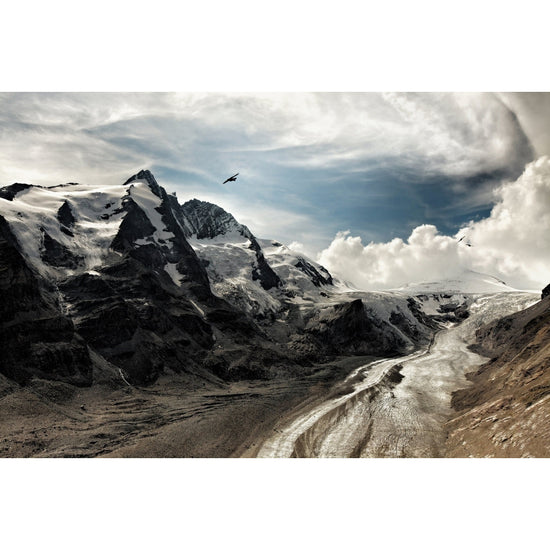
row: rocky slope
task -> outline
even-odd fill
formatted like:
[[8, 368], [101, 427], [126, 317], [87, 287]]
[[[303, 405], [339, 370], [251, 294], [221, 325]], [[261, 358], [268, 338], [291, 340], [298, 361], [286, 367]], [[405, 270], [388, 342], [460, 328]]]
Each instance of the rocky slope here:
[[457, 412], [456, 416], [448, 425], [447, 451], [449, 456], [488, 456], [501, 457], [550, 456], [550, 294], [543, 292], [541, 301], [527, 309], [499, 319], [477, 330], [474, 350], [492, 358], [475, 372], [468, 375], [473, 385], [453, 394], [452, 403]]

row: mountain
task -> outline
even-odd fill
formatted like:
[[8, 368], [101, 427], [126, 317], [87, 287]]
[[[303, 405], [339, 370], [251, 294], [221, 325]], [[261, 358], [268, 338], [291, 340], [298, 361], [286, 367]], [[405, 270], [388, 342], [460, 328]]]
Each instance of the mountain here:
[[[281, 280], [267, 262], [258, 241], [246, 226], [238, 223], [232, 215], [216, 205], [194, 199], [181, 206], [181, 218], [186, 231], [186, 237], [206, 268], [211, 282], [215, 290], [237, 306], [254, 313], [263, 312], [265, 307], [269, 309], [270, 298], [267, 291], [281, 286]], [[259, 285], [251, 284], [257, 281]]]
[[448, 424], [449, 432], [447, 443], [448, 455], [457, 457], [466, 456], [519, 457], [527, 456], [544, 457], [550, 456], [550, 426], [548, 422], [550, 415], [550, 367], [550, 295], [543, 290], [541, 300], [526, 309], [499, 319], [479, 328], [476, 333], [476, 342], [473, 349], [491, 359], [468, 377], [472, 384], [468, 387], [453, 394], [452, 404], [457, 412], [455, 418]]
[[[389, 293], [362, 293], [355, 291], [329, 273], [324, 267], [274, 240], [256, 238], [246, 226], [238, 223], [232, 215], [216, 205], [194, 199], [181, 206], [182, 220], [188, 240], [207, 270], [213, 292], [253, 317], [273, 340], [283, 343], [296, 355], [313, 360], [345, 353], [392, 355], [403, 353], [429, 341], [438, 323], [423, 312], [423, 300]], [[434, 312], [433, 316], [443, 322], [454, 318], [452, 300], [441, 298], [443, 307], [448, 306], [448, 311]], [[265, 284], [264, 276], [271, 284]]]
[[[466, 272], [453, 280], [417, 283], [393, 291], [365, 292], [354, 289], [314, 261], [275, 240], [259, 238], [218, 205], [194, 199], [181, 204], [159, 184], [152, 173], [144, 169], [126, 180], [109, 184], [69, 183], [47, 187], [18, 182], [0, 189], [0, 395], [3, 414], [1, 456], [93, 456], [114, 453], [123, 456], [237, 456], [254, 446], [254, 437], [267, 438], [292, 408], [347, 395], [358, 375], [348, 376], [357, 367], [365, 377], [395, 356], [398, 369], [409, 361], [402, 356], [429, 354], [437, 333], [456, 324], [465, 336], [478, 328], [476, 349], [492, 359], [469, 377], [474, 384], [452, 395], [456, 416], [448, 425], [448, 454], [452, 456], [476, 455], [518, 456], [547, 454], [547, 427], [549, 287], [543, 290], [543, 300], [529, 309], [481, 327], [490, 318], [524, 307], [529, 299], [488, 275]], [[391, 415], [395, 412], [393, 391], [383, 395]], [[406, 368], [391, 384], [408, 384]], [[456, 373], [461, 388], [463, 367], [459, 359]], [[480, 313], [480, 303], [490, 306]]]
[[409, 288], [407, 292], [364, 293], [352, 290], [319, 264], [273, 240], [256, 238], [251, 231], [219, 206], [195, 199], [180, 205], [176, 197], [166, 192], [150, 171], [143, 170], [124, 181], [105, 185], [69, 183], [47, 187], [18, 183], [0, 189], [1, 271], [0, 289], [3, 314], [0, 323], [1, 340], [5, 351], [0, 360], [0, 373], [23, 384], [36, 377], [85, 386], [102, 380], [111, 384], [153, 384], [161, 375], [175, 373], [209, 381], [267, 378], [305, 374], [317, 363], [347, 355], [398, 355], [428, 343], [441, 323], [460, 319], [467, 311], [468, 297], [436, 294], [415, 296]]
[[300, 297], [316, 301], [334, 287], [333, 277], [323, 267], [293, 252], [281, 243], [264, 239], [257, 239], [246, 226], [238, 223], [233, 216], [218, 206], [194, 199], [185, 203], [181, 208], [183, 222], [186, 229], [186, 235], [191, 245], [207, 270], [213, 290], [238, 307], [245, 310], [258, 317], [262, 317], [282, 310], [285, 299]]
[[[102, 186], [91, 184], [67, 184], [49, 187], [16, 184], [2, 189], [0, 202], [4, 255], [4, 270], [2, 335], [11, 351], [1, 359], [0, 372], [23, 382], [34, 376], [84, 384], [91, 384], [95, 353], [112, 367], [113, 376], [138, 384], [151, 383], [162, 372], [182, 370], [204, 376], [214, 372], [227, 377], [231, 371], [246, 367], [241, 357], [233, 358], [217, 349], [229, 350], [252, 341], [258, 357], [269, 356], [269, 363], [277, 364], [278, 349], [246, 315], [212, 293], [206, 270], [187, 240], [173, 201], [149, 171], [141, 171], [124, 183]], [[11, 299], [15, 283], [20, 281], [19, 291], [27, 300]], [[19, 319], [32, 324], [33, 332], [25, 325], [15, 326]], [[293, 364], [292, 359], [284, 356], [285, 364]]]

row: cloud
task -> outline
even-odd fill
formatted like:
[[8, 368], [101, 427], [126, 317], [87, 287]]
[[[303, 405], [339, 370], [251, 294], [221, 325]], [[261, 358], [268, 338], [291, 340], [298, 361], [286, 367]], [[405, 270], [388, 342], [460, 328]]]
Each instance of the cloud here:
[[[152, 101], [143, 94], [91, 94], [16, 93], [12, 94], [0, 94], [0, 186], [19, 181], [45, 185], [71, 181], [106, 181], [123, 177], [133, 170], [151, 162], [151, 157], [144, 157], [130, 147], [120, 146], [92, 134], [88, 131], [115, 120], [128, 119], [140, 112], [147, 112], [147, 106], [142, 100]], [[162, 94], [156, 100], [162, 103]]]
[[360, 237], [353, 237], [347, 231], [338, 233], [328, 248], [319, 253], [318, 261], [330, 271], [358, 287], [366, 290], [398, 287], [410, 282], [448, 278], [456, 272], [460, 263], [457, 242], [451, 237], [439, 235], [436, 227], [432, 225], [422, 225], [414, 229], [406, 242], [398, 237], [387, 243], [371, 243], [364, 247]]
[[318, 257], [319, 262], [339, 276], [364, 289], [396, 288], [411, 282], [442, 279], [458, 276], [465, 270], [474, 270], [502, 278], [509, 284], [517, 288], [541, 288], [550, 282], [550, 174], [550, 157], [542, 157], [527, 166], [523, 174], [514, 182], [504, 184], [495, 191], [495, 203], [489, 216], [477, 222], [471, 222], [453, 236], [441, 235], [434, 225], [420, 225], [414, 229], [406, 242], [397, 238], [389, 242], [364, 245], [359, 237], [352, 236], [347, 232], [339, 232], [332, 242]]
[[516, 284], [525, 286], [531, 282], [546, 286], [550, 281], [550, 158], [545, 156], [528, 165], [520, 178], [515, 182], [502, 186], [496, 191], [497, 201], [489, 217], [476, 223], [470, 223], [465, 232], [475, 247], [471, 249], [473, 265], [485, 270], [493, 269]]
[[[524, 165], [532, 156], [529, 143], [511, 110], [494, 94], [395, 94], [319, 93], [281, 94], [53, 93], [0, 94], [2, 132], [0, 144], [31, 145], [26, 162], [14, 147], [2, 160], [19, 172], [19, 178], [25, 177], [28, 164], [33, 165], [35, 170], [45, 172], [54, 161], [62, 165], [63, 158], [74, 156], [78, 148], [81, 162], [71, 166], [79, 172], [92, 171], [97, 164], [97, 155], [87, 153], [86, 147], [101, 151], [107, 165], [121, 164], [138, 155], [146, 156], [147, 161], [182, 170], [207, 170], [203, 160], [198, 167], [195, 153], [203, 144], [210, 147], [210, 157], [228, 168], [236, 154], [265, 153], [267, 162], [309, 170], [325, 169], [337, 166], [342, 171], [367, 172], [382, 165], [405, 169], [423, 175], [442, 175], [463, 178]], [[70, 139], [57, 139], [62, 132]]]
[[522, 92], [515, 93], [505, 93], [499, 94], [503, 101], [516, 115], [526, 135], [532, 144], [538, 156], [550, 155], [550, 134], [548, 131], [548, 122], [550, 119], [550, 93], [532, 92], [528, 93]]
[[[70, 181], [95, 181], [99, 183], [122, 180], [142, 168], [150, 168], [169, 191], [193, 190], [194, 196], [232, 207], [228, 210], [248, 224], [253, 232], [287, 242], [299, 240], [307, 250], [321, 250], [344, 222], [356, 234], [378, 240], [404, 236], [416, 225], [429, 222], [449, 232], [490, 204], [492, 189], [503, 181], [516, 178], [533, 157], [532, 148], [512, 110], [495, 94], [455, 94], [301, 93], [297, 94], [101, 93], [26, 93], [0, 95], [0, 186], [19, 181], [47, 185]], [[241, 174], [238, 186], [220, 186], [220, 182], [237, 171]]]

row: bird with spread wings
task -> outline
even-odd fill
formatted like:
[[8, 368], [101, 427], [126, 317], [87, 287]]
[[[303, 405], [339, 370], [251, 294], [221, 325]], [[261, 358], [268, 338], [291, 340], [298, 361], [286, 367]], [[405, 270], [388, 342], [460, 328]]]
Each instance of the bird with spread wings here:
[[223, 184], [227, 183], [228, 182], [236, 181], [237, 177], [239, 174], [240, 173], [236, 173], [236, 174], [224, 181]]

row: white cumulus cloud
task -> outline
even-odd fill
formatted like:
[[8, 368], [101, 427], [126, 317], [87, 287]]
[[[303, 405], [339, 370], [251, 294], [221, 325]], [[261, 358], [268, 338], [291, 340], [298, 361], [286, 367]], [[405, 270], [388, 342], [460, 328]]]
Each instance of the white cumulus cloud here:
[[318, 255], [318, 260], [331, 271], [361, 288], [366, 289], [396, 288], [408, 283], [457, 277], [466, 270], [478, 271], [498, 277], [517, 288], [540, 288], [550, 282], [550, 157], [543, 157], [527, 165], [523, 174], [514, 182], [504, 184], [495, 191], [495, 203], [489, 217], [479, 221], [470, 223], [453, 236], [441, 235], [433, 224], [417, 226], [406, 241], [396, 238], [389, 242], [363, 244], [360, 237], [355, 237], [346, 232], [339, 232], [330, 245]]

